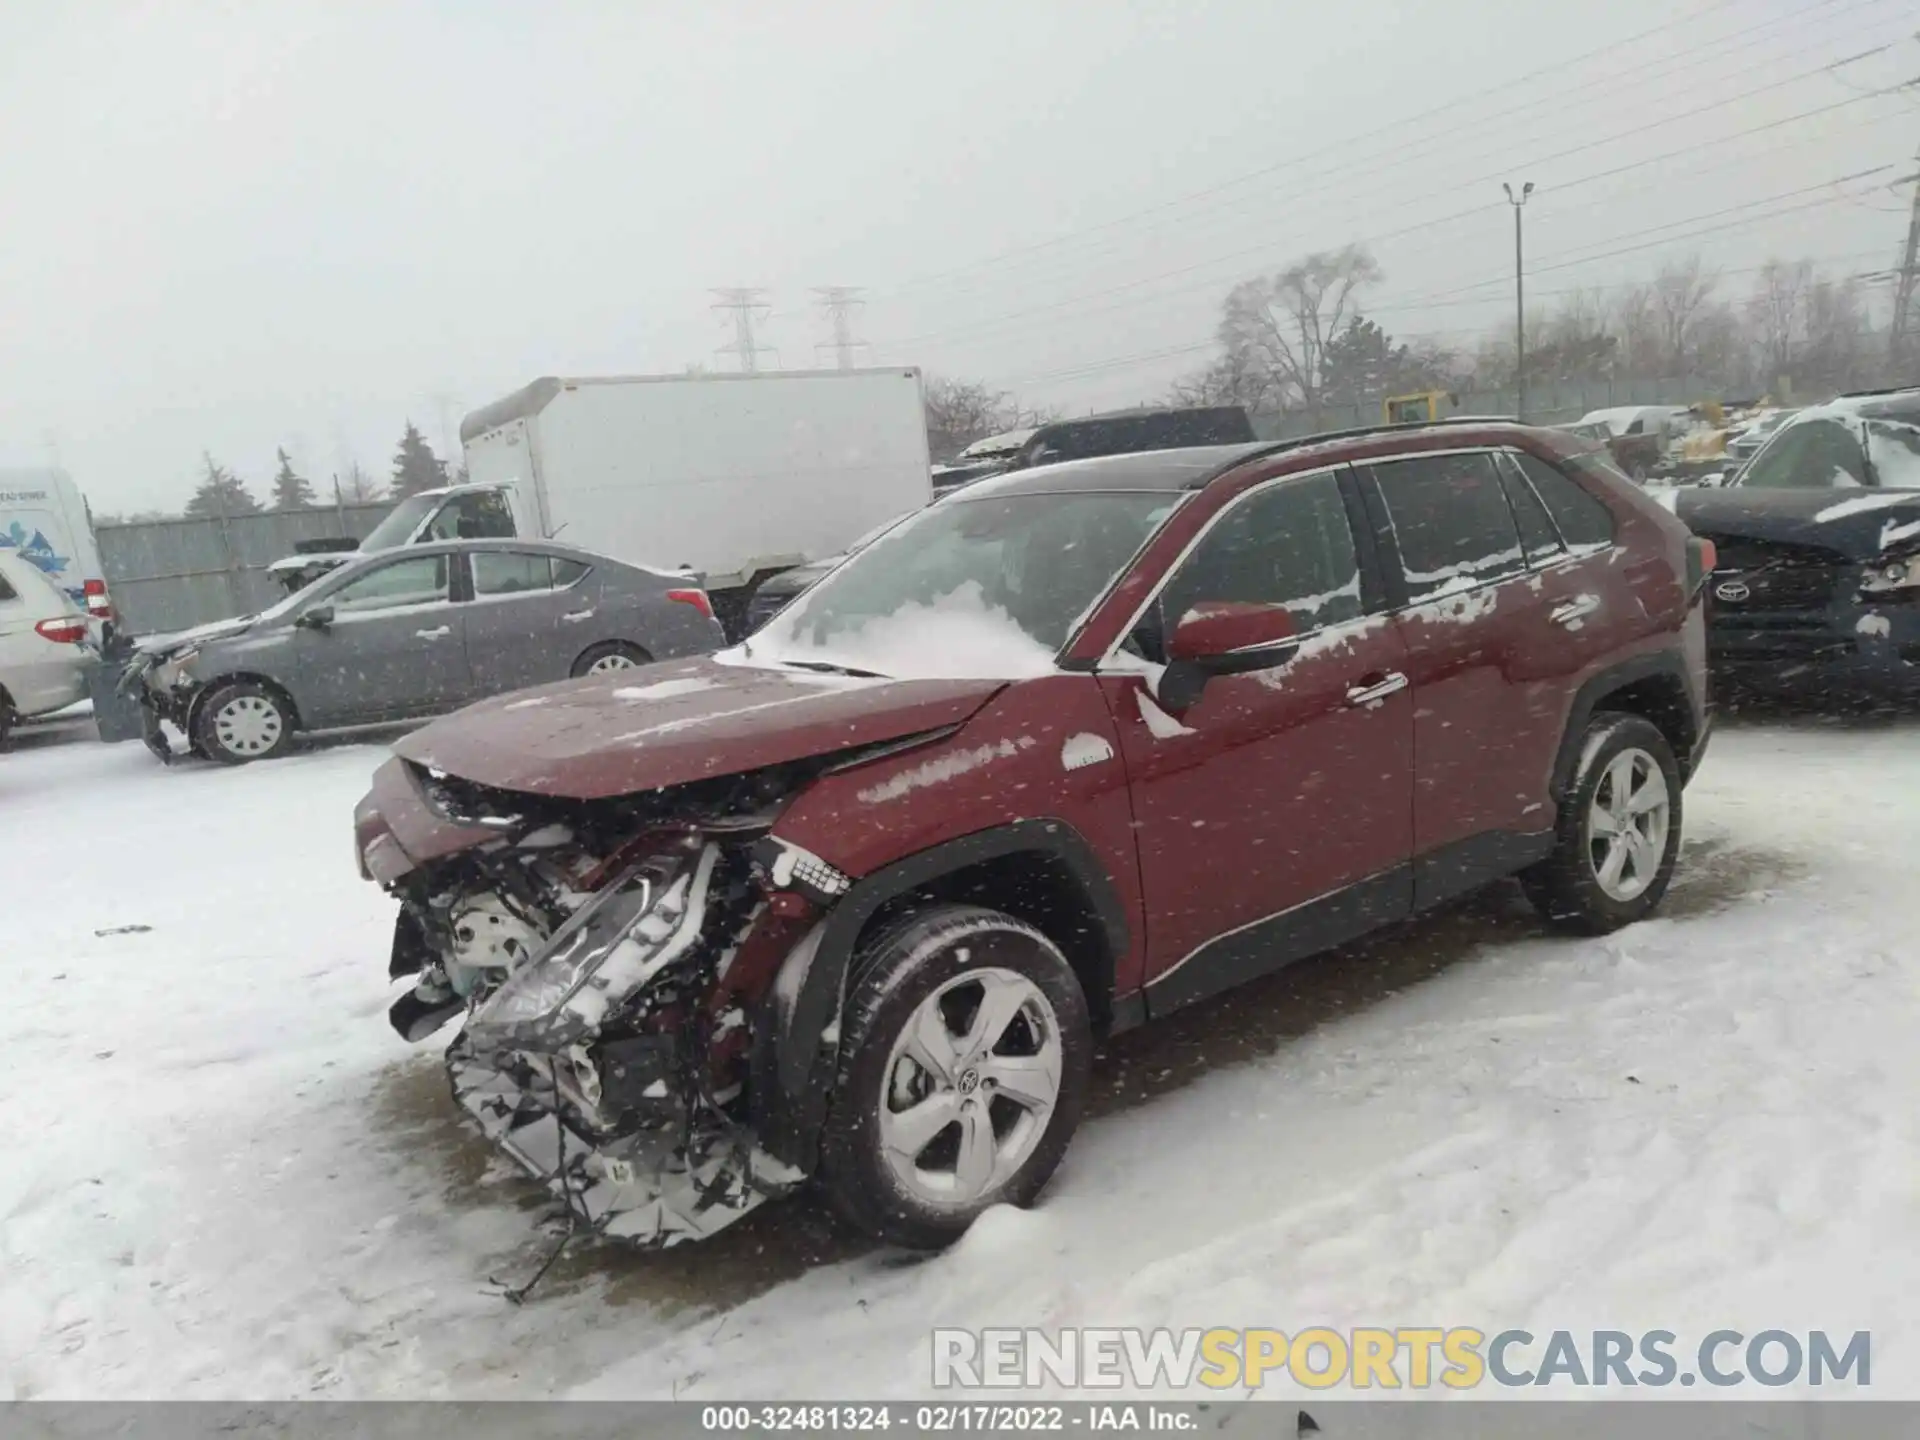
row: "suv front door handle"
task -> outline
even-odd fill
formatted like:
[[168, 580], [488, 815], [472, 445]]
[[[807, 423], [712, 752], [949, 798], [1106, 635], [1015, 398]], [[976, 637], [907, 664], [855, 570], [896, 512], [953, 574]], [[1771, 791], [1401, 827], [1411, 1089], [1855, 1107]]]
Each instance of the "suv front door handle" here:
[[434, 639], [443, 638], [451, 634], [451, 626], [443, 626], [429, 630], [416, 630], [416, 638], [427, 639]]
[[1567, 625], [1584, 618], [1599, 608], [1600, 602], [1596, 596], [1584, 595], [1566, 601], [1554, 607], [1548, 617], [1556, 624]]
[[1405, 688], [1408, 684], [1408, 678], [1401, 672], [1390, 672], [1376, 679], [1369, 678], [1371, 682], [1350, 687], [1345, 695], [1348, 706], [1363, 706], [1385, 698]]

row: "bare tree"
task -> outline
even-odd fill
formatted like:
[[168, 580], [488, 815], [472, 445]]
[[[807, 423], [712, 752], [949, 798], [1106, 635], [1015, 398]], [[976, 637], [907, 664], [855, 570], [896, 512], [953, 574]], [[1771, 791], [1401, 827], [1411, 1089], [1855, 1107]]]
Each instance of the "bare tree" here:
[[1696, 333], [1718, 282], [1718, 275], [1704, 267], [1699, 255], [1665, 265], [1655, 277], [1650, 292], [1661, 352], [1659, 361], [1670, 375], [1684, 375], [1696, 361]]
[[1257, 361], [1249, 350], [1229, 350], [1217, 357], [1201, 370], [1171, 385], [1167, 400], [1181, 407], [1239, 405], [1249, 410], [1276, 410], [1282, 407], [1282, 396], [1277, 390], [1271, 370]]
[[335, 479], [341, 500], [350, 504], [372, 503], [380, 498], [381, 487], [379, 481], [369, 474], [357, 459], [350, 459]]
[[981, 383], [927, 376], [923, 390], [930, 455], [937, 462], [949, 459], [974, 441], [1011, 430], [1042, 424], [1055, 416], [1050, 410], [1026, 407], [1006, 392], [994, 390]]
[[1855, 281], [1818, 279], [1809, 287], [1806, 300], [1806, 342], [1801, 367], [1808, 385], [1837, 392], [1892, 378], [1882, 367], [1879, 348], [1871, 334]]
[[1774, 258], [1761, 269], [1745, 308], [1760, 376], [1768, 387], [1792, 373], [1806, 339], [1808, 293], [1814, 281], [1811, 261], [1787, 262]]
[[1383, 278], [1380, 268], [1366, 248], [1351, 244], [1336, 251], [1311, 253], [1274, 275], [1241, 282], [1226, 297], [1218, 334], [1223, 348], [1236, 364], [1264, 377], [1273, 398], [1311, 409], [1320, 406], [1325, 388], [1327, 347], [1358, 310], [1359, 291]]

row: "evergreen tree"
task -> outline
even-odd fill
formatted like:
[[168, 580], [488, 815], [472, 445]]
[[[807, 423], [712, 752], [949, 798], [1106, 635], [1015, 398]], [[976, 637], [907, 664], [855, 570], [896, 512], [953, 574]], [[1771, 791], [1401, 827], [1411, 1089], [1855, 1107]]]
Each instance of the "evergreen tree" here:
[[283, 446], [277, 450], [278, 468], [273, 480], [272, 509], [283, 511], [314, 508], [317, 503], [315, 492], [308, 480], [295, 472], [288, 454]]
[[229, 517], [261, 513], [262, 508], [234, 473], [216, 462], [209, 453], [203, 452], [204, 477], [185, 509], [186, 515], [200, 518]]
[[409, 420], [394, 459], [388, 497], [397, 500], [427, 490], [446, 486], [450, 482], [446, 463], [437, 457], [415, 425]]

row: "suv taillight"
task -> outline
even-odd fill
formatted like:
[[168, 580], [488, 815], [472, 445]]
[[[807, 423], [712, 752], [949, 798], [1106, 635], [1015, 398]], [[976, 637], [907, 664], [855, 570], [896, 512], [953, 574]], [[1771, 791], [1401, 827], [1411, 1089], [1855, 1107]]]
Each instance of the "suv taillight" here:
[[113, 612], [106, 584], [101, 579], [89, 579], [83, 583], [83, 593], [86, 608], [90, 615], [96, 618], [105, 620], [113, 618]]
[[665, 593], [668, 600], [693, 606], [707, 619], [715, 618], [710, 599], [703, 589], [670, 589]]
[[43, 620], [34, 625], [36, 632], [43, 638], [54, 643], [65, 644], [76, 644], [85, 639], [87, 634], [87, 621], [81, 618], [63, 618]]
[[1698, 597], [1717, 566], [1717, 551], [1713, 541], [1697, 537], [1690, 537], [1687, 543], [1687, 593], [1690, 601]]

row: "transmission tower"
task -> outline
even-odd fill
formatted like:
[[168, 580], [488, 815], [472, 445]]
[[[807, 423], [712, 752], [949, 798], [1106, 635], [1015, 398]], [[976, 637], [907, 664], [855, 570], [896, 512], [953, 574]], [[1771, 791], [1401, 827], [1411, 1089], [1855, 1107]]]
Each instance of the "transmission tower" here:
[[1920, 308], [1916, 304], [1916, 288], [1920, 281], [1920, 168], [1912, 177], [1914, 191], [1910, 221], [1904, 247], [1902, 264], [1896, 275], [1896, 288], [1890, 335], [1890, 358], [1896, 366], [1908, 360], [1916, 330], [1920, 330]]
[[860, 297], [864, 291], [859, 287], [830, 286], [816, 287], [813, 291], [831, 325], [832, 340], [816, 346], [816, 351], [832, 350], [837, 368], [842, 370], [853, 369], [856, 350], [867, 348], [866, 342], [855, 340], [852, 333], [852, 317], [865, 303]]
[[734, 343], [719, 348], [717, 353], [737, 355], [741, 372], [752, 373], [758, 370], [759, 355], [763, 347], [758, 344], [754, 331], [755, 321], [765, 319], [770, 312], [763, 300], [764, 289], [751, 287], [718, 288], [710, 292], [719, 297], [711, 309], [732, 316]]

